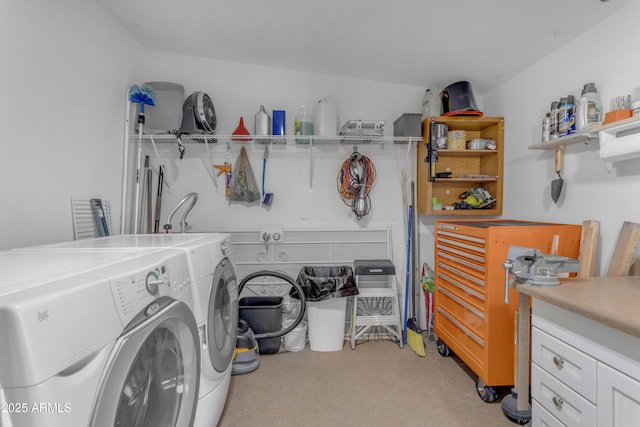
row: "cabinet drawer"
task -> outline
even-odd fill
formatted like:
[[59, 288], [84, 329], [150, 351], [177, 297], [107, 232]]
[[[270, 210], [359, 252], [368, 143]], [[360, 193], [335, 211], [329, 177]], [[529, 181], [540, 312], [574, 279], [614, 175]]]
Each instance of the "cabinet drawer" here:
[[556, 418], [534, 399], [532, 401], [532, 410], [531, 427], [565, 427], [565, 425]]
[[579, 393], [591, 402], [596, 403], [597, 384], [596, 379], [596, 371], [597, 363], [595, 359], [533, 326], [532, 331], [532, 360], [538, 365], [568, 386]]
[[534, 363], [532, 363], [531, 382], [532, 397], [537, 401], [548, 411], [565, 425], [584, 427], [596, 426], [596, 407], [590, 402], [575, 391], [571, 389]]

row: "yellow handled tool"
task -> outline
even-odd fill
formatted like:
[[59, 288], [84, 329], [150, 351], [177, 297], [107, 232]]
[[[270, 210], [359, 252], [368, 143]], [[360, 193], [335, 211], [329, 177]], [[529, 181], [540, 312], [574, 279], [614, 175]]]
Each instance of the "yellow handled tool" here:
[[232, 165], [228, 163], [223, 164], [225, 165], [214, 165], [214, 169], [218, 169], [216, 176], [219, 176], [225, 173], [225, 197], [229, 199], [229, 193], [230, 189], [229, 189], [232, 172]]

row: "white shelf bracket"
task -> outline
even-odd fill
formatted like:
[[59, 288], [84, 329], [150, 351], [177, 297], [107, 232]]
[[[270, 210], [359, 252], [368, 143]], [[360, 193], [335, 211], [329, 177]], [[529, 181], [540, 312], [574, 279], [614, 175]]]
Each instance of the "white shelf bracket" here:
[[607, 174], [611, 174], [614, 172], [615, 168], [614, 163], [610, 161], [606, 161], [605, 164], [605, 171]]

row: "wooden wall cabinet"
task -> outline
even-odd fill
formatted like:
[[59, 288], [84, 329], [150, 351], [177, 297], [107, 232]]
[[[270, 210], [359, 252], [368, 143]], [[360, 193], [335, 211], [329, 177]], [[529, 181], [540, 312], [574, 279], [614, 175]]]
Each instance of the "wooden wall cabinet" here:
[[[442, 117], [428, 117], [423, 122], [423, 141], [418, 143], [417, 166], [417, 208], [419, 214], [450, 216], [498, 216], [502, 214], [503, 198], [503, 176], [504, 118], [497, 117], [440, 116]], [[449, 131], [464, 130], [467, 140], [483, 138], [495, 140], [496, 149], [473, 150], [469, 149], [441, 149], [437, 151], [438, 160], [435, 164], [435, 173], [451, 172], [451, 178], [438, 178], [430, 180], [429, 150], [426, 145], [430, 142], [430, 126], [431, 122], [447, 124]], [[460, 195], [474, 187], [483, 187], [497, 200], [491, 207], [483, 209], [467, 209], [445, 210], [446, 207], [461, 201]], [[443, 205], [443, 210], [434, 210], [432, 204], [433, 196]]]

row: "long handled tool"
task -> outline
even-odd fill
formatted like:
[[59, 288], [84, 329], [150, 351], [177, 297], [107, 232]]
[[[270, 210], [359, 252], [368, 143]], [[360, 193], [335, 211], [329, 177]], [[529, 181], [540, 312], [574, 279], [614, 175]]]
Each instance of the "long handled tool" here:
[[420, 357], [425, 356], [424, 342], [423, 342], [421, 334], [417, 332], [417, 327], [415, 323], [415, 318], [408, 315], [409, 307], [409, 298], [413, 299], [413, 289], [410, 289], [411, 253], [412, 240], [413, 205], [409, 205], [409, 211], [408, 234], [407, 255], [405, 285], [404, 326], [404, 344], [408, 344]]
[[157, 193], [155, 211], [155, 216], [153, 233], [156, 234], [160, 232], [159, 225], [160, 227], [161, 207], [162, 196], [164, 181], [164, 169], [163, 165], [160, 165], [159, 168]]
[[265, 193], [265, 180], [267, 160], [269, 152], [267, 144], [265, 142], [265, 146], [263, 159], [262, 182], [262, 204], [265, 206], [270, 206], [273, 200], [273, 193]]
[[153, 229], [152, 206], [152, 198], [151, 194], [152, 190], [152, 170], [150, 167], [147, 171], [147, 188], [146, 192], [147, 196], [147, 234], [151, 234]]
[[142, 221], [141, 208], [141, 189], [144, 189], [142, 181], [146, 179], [146, 173], [142, 176], [140, 169], [140, 164], [142, 145], [143, 128], [145, 121], [144, 105], [155, 106], [156, 96], [155, 91], [149, 86], [144, 85], [140, 86], [136, 85], [132, 85], [129, 90], [129, 102], [139, 104], [139, 111], [137, 119], [138, 129], [138, 152], [136, 164], [136, 187], [135, 198], [134, 217], [133, 221], [134, 227], [134, 234], [137, 234], [141, 228], [138, 227]]
[[413, 207], [409, 205], [409, 220], [408, 225], [407, 258], [406, 262], [405, 283], [405, 290], [404, 313], [404, 322], [403, 335], [404, 337], [403, 342], [406, 346], [408, 340], [407, 333], [407, 325], [409, 302], [409, 297], [410, 293], [409, 288], [410, 256], [411, 246], [411, 223], [410, 219], [412, 215], [412, 211]]

